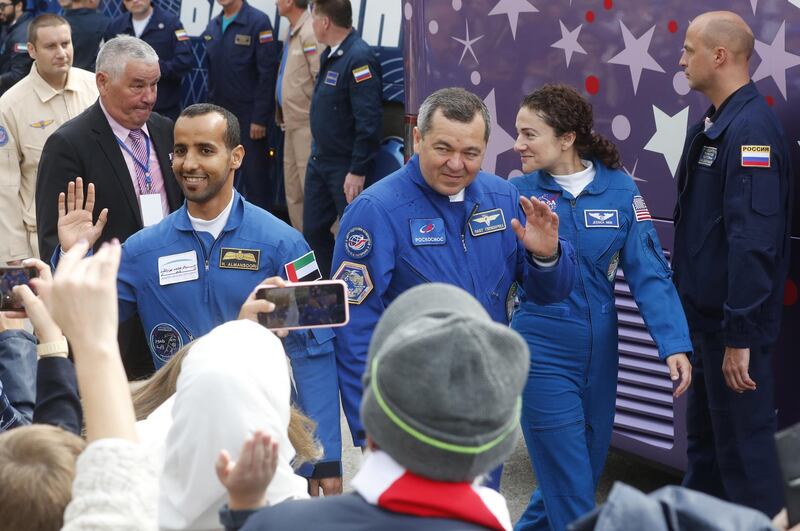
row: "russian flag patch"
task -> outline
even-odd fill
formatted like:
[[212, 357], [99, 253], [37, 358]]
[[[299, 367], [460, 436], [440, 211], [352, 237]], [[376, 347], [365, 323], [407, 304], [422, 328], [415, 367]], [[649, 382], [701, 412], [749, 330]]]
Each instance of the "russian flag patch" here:
[[309, 44], [304, 44], [303, 46], [303, 50], [304, 54], [308, 55], [312, 55], [317, 53], [317, 47], [315, 43], [311, 43]]
[[175, 34], [178, 41], [185, 41], [189, 40], [189, 36], [185, 29], [177, 29], [179, 30], [175, 30]]
[[259, 43], [261, 44], [268, 43], [273, 41], [273, 32], [268, 30], [263, 31], [259, 32]]
[[353, 75], [356, 82], [359, 83], [372, 78], [372, 74], [370, 70], [368, 65], [365, 65], [352, 70]]
[[756, 167], [769, 168], [771, 165], [771, 146], [755, 145], [743, 145], [741, 148], [741, 167]]

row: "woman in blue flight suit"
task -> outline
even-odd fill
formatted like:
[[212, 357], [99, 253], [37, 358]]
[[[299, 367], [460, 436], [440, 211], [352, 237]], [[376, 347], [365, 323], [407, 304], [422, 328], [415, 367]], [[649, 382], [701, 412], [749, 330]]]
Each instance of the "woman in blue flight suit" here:
[[569, 297], [560, 304], [536, 305], [520, 290], [520, 306], [513, 318], [511, 326], [525, 338], [531, 350], [530, 378], [523, 395], [522, 428], [539, 485], [515, 529], [564, 529], [569, 522], [594, 508], [594, 494], [609, 447], [613, 427], [618, 364], [617, 317], [614, 304], [614, 281], [618, 265], [624, 269], [625, 278], [674, 381], [681, 379], [674, 396], [684, 393], [690, 382], [692, 368], [685, 353], [692, 350], [687, 323], [647, 207], [631, 177], [620, 170], [619, 155], [612, 143], [593, 132], [592, 107], [573, 89], [564, 85], [547, 85], [524, 98], [515, 123], [519, 134], [514, 147], [520, 155], [525, 175], [511, 180], [523, 195], [545, 201], [559, 216], [559, 235], [574, 245], [578, 260], [578, 282]]

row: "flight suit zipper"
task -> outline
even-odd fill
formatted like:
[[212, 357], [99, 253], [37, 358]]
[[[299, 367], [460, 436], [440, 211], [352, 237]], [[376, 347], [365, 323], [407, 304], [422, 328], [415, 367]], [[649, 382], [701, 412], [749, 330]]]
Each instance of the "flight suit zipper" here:
[[[584, 375], [584, 384], [588, 383], [588, 377], [590, 370], [592, 358], [593, 344], [593, 333], [591, 309], [589, 298], [586, 288], [582, 270], [580, 266], [580, 258], [578, 264], [579, 273], [578, 277], [580, 281], [583, 294], [587, 307], [587, 314], [589, 325], [589, 353]], [[580, 244], [579, 224], [577, 220], [577, 198], [570, 200], [572, 213], [572, 217], [575, 228], [576, 239], [575, 240], [575, 250], [576, 256], [581, 257]]]
[[[692, 176], [691, 173], [692, 164], [690, 162], [691, 159], [689, 157], [693, 152], [693, 150], [695, 143], [701, 134], [705, 133], [702, 131], [695, 134], [690, 144], [687, 152], [686, 169], [686, 177], [683, 183], [683, 185], [679, 191], [677, 201], [679, 211], [681, 207], [681, 200], [688, 186], [689, 181]], [[679, 216], [679, 219], [675, 222], [675, 226], [680, 223], [680, 219], [684, 216]]]
[[210, 277], [209, 273], [210, 267], [210, 257], [213, 253], [215, 247], [221, 240], [227, 231], [221, 232], [217, 238], [213, 241], [208, 254], [206, 253], [204, 245], [201, 238], [197, 234], [193, 229], [192, 233], [199, 245], [203, 256], [205, 273], [204, 286], [204, 302], [208, 303], [210, 299]]
[[466, 239], [466, 232], [469, 226], [469, 223], [471, 219], [476, 213], [479, 207], [479, 203], [476, 203], [471, 212], [467, 218], [461, 234], [461, 240], [463, 249], [465, 253], [467, 252]]

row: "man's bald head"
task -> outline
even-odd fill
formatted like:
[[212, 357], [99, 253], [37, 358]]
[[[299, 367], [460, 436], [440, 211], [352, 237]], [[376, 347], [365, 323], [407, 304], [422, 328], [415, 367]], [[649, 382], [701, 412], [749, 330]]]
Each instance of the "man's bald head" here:
[[729, 11], [716, 11], [704, 13], [692, 21], [691, 25], [696, 27], [704, 45], [710, 49], [725, 48], [735, 60], [739, 59], [750, 60], [754, 47], [754, 36], [752, 31], [745, 21], [737, 14]]

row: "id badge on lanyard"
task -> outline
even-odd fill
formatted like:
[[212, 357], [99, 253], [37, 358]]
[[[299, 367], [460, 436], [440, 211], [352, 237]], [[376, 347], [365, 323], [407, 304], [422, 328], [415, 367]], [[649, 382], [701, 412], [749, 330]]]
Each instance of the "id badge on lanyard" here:
[[143, 226], [147, 227], [158, 223], [164, 219], [160, 194], [155, 193], [151, 193], [152, 181], [149, 167], [150, 163], [150, 142], [148, 136], [143, 134], [146, 150], [145, 163], [139, 160], [136, 156], [126, 144], [118, 138], [115, 137], [120, 147], [126, 151], [134, 162], [143, 172], [145, 177], [144, 190], [141, 189], [141, 182], [138, 190]]

